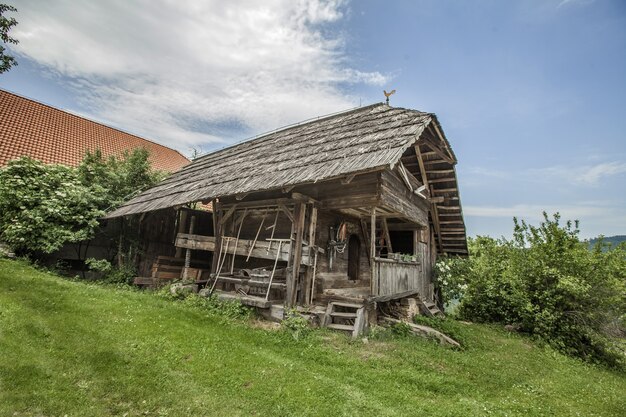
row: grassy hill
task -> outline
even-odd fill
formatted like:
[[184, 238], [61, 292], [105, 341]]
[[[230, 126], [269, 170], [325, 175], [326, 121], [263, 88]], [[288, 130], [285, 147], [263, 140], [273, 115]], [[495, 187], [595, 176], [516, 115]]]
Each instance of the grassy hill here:
[[341, 335], [317, 330], [304, 339], [294, 340], [288, 333], [269, 328], [253, 320], [232, 320], [181, 302], [169, 301], [149, 294], [65, 280], [49, 273], [37, 271], [23, 262], [0, 260], [0, 415], [13, 416], [222, 416], [253, 415], [265, 416], [410, 415], [447, 416], [521, 415], [526, 416], [626, 416], [626, 374], [587, 365], [494, 327], [456, 323], [455, 331], [466, 346], [464, 350], [450, 350], [427, 340], [410, 337], [351, 342]]

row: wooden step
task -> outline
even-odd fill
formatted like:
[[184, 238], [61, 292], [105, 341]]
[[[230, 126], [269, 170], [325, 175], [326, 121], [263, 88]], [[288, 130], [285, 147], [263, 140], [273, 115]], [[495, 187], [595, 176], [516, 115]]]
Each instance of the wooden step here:
[[334, 301], [330, 303], [333, 304], [331, 305], [349, 308], [358, 309], [363, 307], [363, 305], [356, 304], [344, 302], [340, 302]]
[[326, 327], [337, 330], [348, 331], [352, 332], [354, 330], [354, 326], [352, 325], [348, 325], [333, 323], [331, 323], [326, 326]]
[[347, 318], [345, 319], [352, 318], [356, 318], [358, 314], [354, 313], [338, 312], [331, 312], [330, 315], [334, 317], [343, 318]]

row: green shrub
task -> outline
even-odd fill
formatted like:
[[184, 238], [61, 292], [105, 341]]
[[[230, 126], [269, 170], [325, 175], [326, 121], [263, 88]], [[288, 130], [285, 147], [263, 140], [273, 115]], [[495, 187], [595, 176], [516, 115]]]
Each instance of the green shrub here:
[[9, 162], [7, 166], [0, 169], [0, 238], [19, 254], [52, 253], [64, 244], [70, 242], [78, 242], [92, 238], [98, 225], [98, 219], [105, 213], [98, 208], [98, 199], [89, 186], [83, 183], [75, 169], [59, 165], [47, 165], [26, 156]]
[[620, 320], [626, 309], [626, 246], [622, 245], [604, 253], [600, 245], [589, 251], [586, 243], [579, 240], [578, 223], [569, 221], [562, 225], [558, 213], [551, 219], [544, 213], [544, 221], [537, 228], [514, 218], [514, 235], [511, 241], [480, 237], [470, 244], [471, 257], [470, 264], [465, 277], [468, 287], [459, 309], [459, 315], [469, 320], [510, 324], [517, 324], [521, 331], [537, 336], [563, 352], [591, 361], [598, 361], [617, 366], [624, 363], [624, 350], [612, 337], [624, 331]]
[[295, 340], [299, 340], [305, 338], [312, 330], [307, 319], [300, 314], [295, 310], [287, 312], [286, 316], [281, 323], [282, 328], [292, 335]]
[[135, 270], [132, 266], [124, 265], [120, 267], [114, 267], [108, 260], [102, 259], [89, 258], [85, 260], [85, 262], [89, 269], [102, 274], [101, 281], [114, 284], [131, 284], [135, 276], [137, 275]]

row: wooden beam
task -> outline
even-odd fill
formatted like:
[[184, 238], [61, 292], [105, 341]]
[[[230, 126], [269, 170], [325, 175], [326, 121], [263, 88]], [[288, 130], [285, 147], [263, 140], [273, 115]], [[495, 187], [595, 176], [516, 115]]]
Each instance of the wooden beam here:
[[390, 236], [386, 218], [382, 218], [381, 222], [382, 224], [382, 228], [384, 235], [384, 236], [386, 243], [387, 249], [389, 253], [393, 253], [393, 251]]
[[[310, 217], [308, 235], [308, 243], [309, 259], [313, 259], [315, 254], [311, 251], [316, 251], [316, 234], [318, 209], [313, 205], [311, 205]], [[312, 298], [312, 293], [314, 290], [312, 286], [312, 283], [314, 279], [314, 266], [309, 266], [306, 270], [305, 279], [303, 284], [304, 286], [304, 298], [305, 304], [309, 305]]]
[[447, 174], [456, 172], [453, 170], [455, 169], [443, 169], [439, 170], [427, 170], [426, 172], [429, 174]]
[[220, 220], [220, 226], [224, 226], [230, 217], [231, 216], [233, 215], [237, 207], [237, 204], [233, 204], [223, 216]]
[[430, 189], [429, 181], [426, 170], [424, 164], [423, 157], [420, 150], [419, 145], [414, 145], [414, 149], [416, 153], [416, 157], [418, 162], [423, 184], [428, 188]]
[[[365, 244], [366, 243], [366, 248], [370, 248], [370, 237], [368, 231], [367, 224], [364, 218], [360, 218], [360, 220], [361, 228]], [[368, 262], [372, 266], [372, 259], [370, 250], [366, 250]]]
[[285, 205], [289, 205], [294, 204], [293, 199], [289, 198], [276, 198], [278, 199], [255, 200], [245, 202], [227, 203], [222, 203], [222, 208], [226, 210], [231, 208], [234, 204], [239, 208], [246, 208], [250, 209], [255, 208], [270, 208], [275, 207], [281, 204]]
[[437, 243], [441, 252], [443, 252], [443, 248], [440, 233], [439, 235], [440, 230], [440, 226], [438, 213], [438, 209], [436, 204], [431, 204], [431, 215], [435, 231], [437, 235]]
[[372, 207], [370, 217], [370, 250], [371, 268], [370, 291], [372, 295], [378, 295], [378, 286], [375, 279], [376, 275], [376, 270], [375, 272], [376, 264], [374, 260], [376, 257], [376, 207]]
[[218, 266], [218, 255], [220, 252], [221, 244], [222, 228], [221, 215], [222, 217], [221, 203], [216, 199], [212, 200], [213, 212], [213, 226], [215, 238], [215, 249], [212, 256], [211, 274], [216, 274]]
[[456, 182], [456, 180], [455, 178], [451, 178], [447, 177], [449, 178], [440, 178], [430, 179], [430, 183], [435, 183], [452, 182]]
[[444, 145], [445, 148], [450, 156], [455, 162], [456, 163], [453, 153], [448, 145], [448, 144], [439, 128], [437, 123], [431, 123], [434, 127], [437, 134], [439, 138]]
[[291, 262], [292, 272], [287, 276], [286, 308], [290, 308], [296, 305], [296, 301], [298, 286], [300, 266], [300, 263], [302, 255], [302, 245], [306, 208], [306, 203], [298, 203], [296, 211], [295, 221], [293, 224], [293, 234], [291, 238], [296, 242], [292, 245]]
[[356, 175], [357, 174], [355, 174], [347, 175], [347, 176], [341, 180], [341, 183], [345, 185], [345, 184], [349, 184], [354, 178]]
[[447, 152], [441, 149], [434, 143], [430, 140], [423, 136], [421, 136], [420, 141], [430, 149], [438, 156], [447, 162], [454, 165], [456, 162]]
[[400, 174], [400, 176], [407, 187], [410, 191], [411, 192], [413, 192], [413, 187], [408, 176], [407, 170], [404, 166], [401, 161], [400, 162], [399, 160], [397, 169]]
[[290, 210], [284, 205], [283, 206], [282, 204], [278, 206], [279, 209], [285, 213], [285, 214], [293, 224], [294, 220], [295, 221], [294, 217]]

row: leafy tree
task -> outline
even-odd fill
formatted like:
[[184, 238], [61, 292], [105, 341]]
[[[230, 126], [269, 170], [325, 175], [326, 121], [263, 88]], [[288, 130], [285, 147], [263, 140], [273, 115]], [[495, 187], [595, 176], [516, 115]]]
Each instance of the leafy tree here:
[[[148, 150], [136, 149], [131, 152], [124, 153], [121, 158], [112, 157], [105, 159], [100, 151], [87, 153], [79, 168], [74, 168], [58, 165], [46, 165], [27, 157], [12, 161], [0, 171], [0, 239], [17, 251], [29, 255], [54, 252], [66, 243], [78, 243], [93, 238], [99, 225], [98, 219], [102, 217], [106, 211], [116, 207], [137, 193], [155, 184], [164, 177], [164, 173], [151, 170], [148, 158]], [[80, 258], [80, 243], [77, 250]]]
[[578, 223], [568, 221], [562, 226], [558, 212], [551, 219], [544, 212], [544, 221], [537, 227], [515, 219], [513, 240], [497, 240], [482, 236], [470, 244], [471, 258], [467, 261], [470, 265], [465, 271], [465, 281], [468, 286], [460, 305], [459, 313], [462, 318], [478, 321], [517, 324], [521, 330], [539, 337], [563, 352], [593, 361], [601, 361], [615, 365], [624, 362], [623, 345], [619, 345], [612, 336], [624, 336], [624, 315], [626, 311], [626, 245], [621, 245], [603, 253], [601, 242], [592, 251], [588, 250], [587, 243], [580, 241]]
[[152, 170], [149, 161], [149, 152], [144, 148], [136, 148], [130, 152], [125, 151], [120, 159], [113, 156], [105, 158], [100, 150], [92, 152], [88, 151], [78, 169], [82, 183], [89, 184], [99, 199], [99, 208], [103, 210], [110, 210], [118, 206], [140, 192], [155, 185], [165, 177], [166, 173]]
[[97, 207], [97, 200], [90, 187], [82, 182], [75, 169], [60, 165], [45, 165], [31, 158], [25, 157], [10, 162], [0, 172], [0, 238], [18, 252], [29, 254], [37, 252], [50, 253], [58, 249], [67, 242], [77, 242], [91, 238], [98, 225], [98, 219], [105, 213]]
[[[4, 13], [8, 11], [11, 12], [17, 12], [16, 8], [12, 6], [4, 4], [0, 4], [0, 39], [5, 44], [10, 43], [17, 44], [19, 41], [9, 36], [9, 32], [12, 27], [16, 26], [18, 22], [13, 17], [9, 18], [5, 17]], [[0, 73], [8, 71], [12, 66], [16, 66], [17, 62], [13, 56], [5, 54], [5, 47], [0, 44]]]

